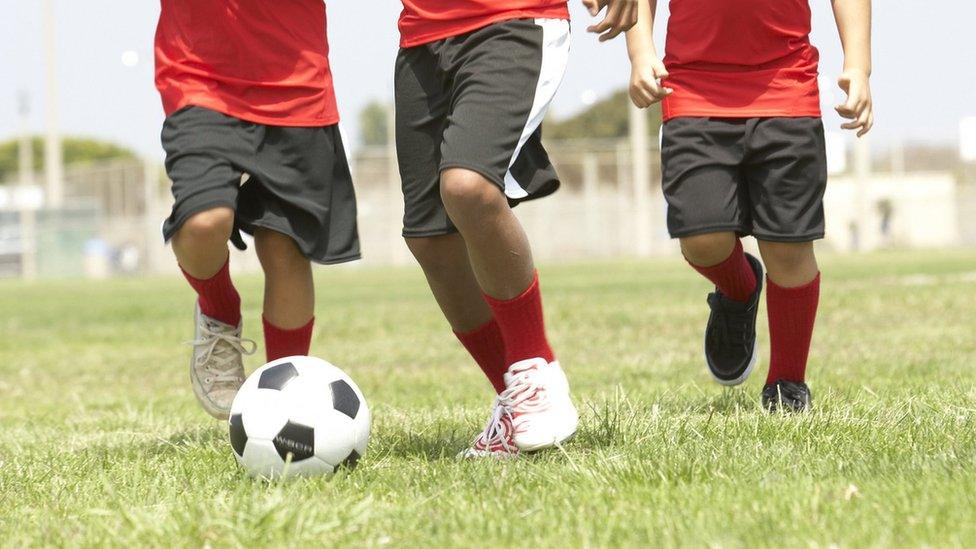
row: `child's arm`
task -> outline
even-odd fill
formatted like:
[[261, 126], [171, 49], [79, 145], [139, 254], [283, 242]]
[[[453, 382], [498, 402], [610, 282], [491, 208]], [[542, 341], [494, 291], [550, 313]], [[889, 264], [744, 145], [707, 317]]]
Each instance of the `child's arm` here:
[[869, 78], [871, 73], [871, 0], [832, 0], [833, 10], [845, 56], [843, 73], [838, 80], [838, 84], [848, 97], [844, 104], [835, 107], [838, 113], [849, 121], [842, 125], [843, 129], [857, 130], [857, 136], [861, 137], [873, 127], [874, 117]]
[[657, 0], [640, 0], [637, 24], [626, 33], [627, 46], [632, 68], [632, 72], [629, 90], [630, 96], [635, 105], [641, 108], [645, 108], [663, 99], [673, 91], [662, 86], [659, 80], [668, 77], [668, 72], [657, 53], [653, 38], [654, 17], [656, 10]]

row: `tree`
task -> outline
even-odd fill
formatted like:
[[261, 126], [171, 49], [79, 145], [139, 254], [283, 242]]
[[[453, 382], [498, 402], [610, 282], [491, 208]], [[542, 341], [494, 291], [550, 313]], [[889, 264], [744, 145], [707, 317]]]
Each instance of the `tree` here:
[[[629, 104], [630, 100], [626, 89], [622, 89], [595, 103], [585, 110], [564, 120], [549, 120], [545, 123], [544, 134], [547, 139], [619, 138], [624, 138], [628, 136], [629, 130]], [[657, 105], [644, 111], [649, 118], [649, 130], [652, 135], [656, 135], [661, 123], [661, 109]]]
[[384, 146], [388, 144], [388, 127], [389, 107], [385, 104], [379, 101], [373, 101], [366, 106], [360, 113], [359, 117], [361, 137], [362, 144], [368, 146]]
[[[137, 157], [135, 152], [130, 149], [111, 143], [88, 138], [71, 137], [63, 139], [63, 157], [65, 165], [116, 159], [128, 159]], [[8, 180], [16, 175], [18, 171], [18, 156], [19, 140], [15, 139], [0, 143], [0, 182]], [[33, 156], [32, 163], [35, 171], [43, 170], [44, 154], [44, 138], [35, 135], [32, 139]]]

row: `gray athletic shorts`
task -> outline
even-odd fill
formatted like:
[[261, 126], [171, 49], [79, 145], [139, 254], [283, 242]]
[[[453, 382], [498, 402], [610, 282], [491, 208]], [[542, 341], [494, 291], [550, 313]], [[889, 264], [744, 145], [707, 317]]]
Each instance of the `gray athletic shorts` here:
[[[166, 118], [162, 132], [162, 143], [166, 153], [166, 167], [175, 200], [171, 215], [163, 224], [163, 238], [168, 241], [192, 214], [219, 207], [235, 209], [235, 227], [251, 235], [258, 226], [282, 233], [294, 239], [302, 253], [314, 262], [329, 264], [350, 261], [360, 258], [355, 193], [341, 137], [336, 125], [324, 127], [292, 127], [270, 126], [247, 122], [206, 108], [192, 106], [180, 110]], [[245, 249], [236, 229], [231, 239], [237, 248]], [[241, 185], [243, 173], [250, 177]]]
[[439, 191], [440, 172], [450, 168], [464, 168], [481, 174], [505, 193], [511, 205], [550, 194], [559, 188], [559, 180], [541, 141], [541, 124], [563, 76], [568, 58], [570, 34], [568, 21], [551, 19], [517, 19], [493, 24], [466, 34], [400, 50], [395, 69], [396, 143], [405, 204], [403, 236], [420, 237], [448, 234], [456, 231], [444, 208]]
[[671, 119], [663, 125], [662, 145], [663, 190], [668, 205], [667, 224], [670, 235], [675, 238], [713, 232], [734, 231], [741, 236], [750, 235], [766, 241], [801, 242], [816, 240], [824, 236], [823, 196], [826, 188], [827, 174], [823, 125], [820, 118], [689, 118]]

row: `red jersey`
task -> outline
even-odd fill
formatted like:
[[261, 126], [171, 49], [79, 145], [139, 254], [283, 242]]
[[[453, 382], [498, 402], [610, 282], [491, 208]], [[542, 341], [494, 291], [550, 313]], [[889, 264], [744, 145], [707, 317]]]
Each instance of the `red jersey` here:
[[161, 0], [161, 13], [155, 37], [156, 83], [167, 115], [187, 105], [205, 107], [239, 119], [261, 124], [284, 126], [326, 126], [336, 124], [339, 120], [328, 57], [325, 5], [322, 0], [291, 0], [276, 2], [265, 0]]
[[787, 117], [820, 116], [819, 90], [817, 82], [819, 53], [810, 43], [811, 13], [808, 0], [671, 0], [664, 61], [670, 75], [663, 83], [675, 91], [662, 104], [664, 119], [682, 116], [751, 117]]
[[401, 36], [400, 46], [405, 48], [416, 46], [473, 31], [500, 21], [523, 18], [569, 19], [569, 14], [566, 0], [402, 0], [404, 6], [399, 19], [399, 28]]

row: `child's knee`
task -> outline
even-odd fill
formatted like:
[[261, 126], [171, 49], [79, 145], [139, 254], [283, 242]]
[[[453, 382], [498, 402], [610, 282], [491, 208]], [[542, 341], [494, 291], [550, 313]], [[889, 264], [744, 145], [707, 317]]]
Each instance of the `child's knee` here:
[[458, 265], [468, 261], [463, 249], [463, 242], [459, 245], [454, 241], [460, 237], [456, 235], [443, 235], [445, 236], [422, 237], [413, 237], [405, 239], [408, 248], [426, 273], [454, 272]]
[[229, 238], [234, 227], [234, 212], [229, 208], [221, 207], [200, 212], [193, 215], [184, 222], [177, 233], [176, 238], [183, 241], [202, 241], [217, 240], [223, 242]]
[[255, 233], [255, 248], [260, 261], [266, 270], [280, 266], [289, 268], [311, 263], [291, 236], [272, 230], [260, 228]]
[[729, 257], [735, 245], [736, 236], [729, 232], [721, 232], [717, 233], [710, 233], [684, 237], [680, 238], [681, 250], [686, 259], [696, 265], [703, 266], [710, 266], [720, 263]]
[[422, 265], [436, 260], [441, 250], [442, 246], [438, 246], [436, 237], [410, 237], [404, 239], [408, 248], [417, 261]]
[[443, 202], [450, 209], [463, 209], [473, 211], [483, 211], [501, 204], [507, 205], [498, 188], [484, 177], [473, 171], [462, 169], [449, 169], [442, 173], [440, 183], [440, 191]]
[[811, 261], [815, 261], [813, 246], [812, 242], [803, 242], [799, 243], [785, 242], [760, 242], [760, 248], [764, 261], [768, 264], [774, 264], [779, 267], [785, 269], [796, 268], [808, 265]]

